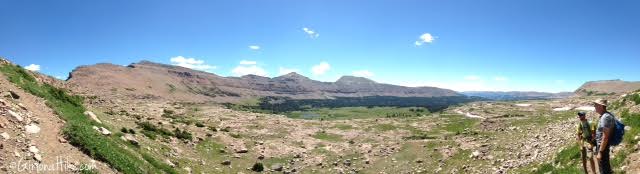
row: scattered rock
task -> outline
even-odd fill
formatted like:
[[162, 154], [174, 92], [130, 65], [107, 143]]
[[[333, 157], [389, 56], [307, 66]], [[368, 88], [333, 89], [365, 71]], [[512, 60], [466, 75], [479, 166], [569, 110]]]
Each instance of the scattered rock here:
[[98, 123], [102, 124], [102, 123], [95, 114], [91, 111], [85, 111], [84, 114], [85, 115], [89, 117], [91, 119]]
[[477, 151], [472, 152], [471, 157], [472, 158], [479, 158], [482, 153], [476, 150]]
[[167, 164], [171, 167], [174, 168], [176, 167], [176, 165], [168, 159], [166, 159], [165, 162]]
[[0, 135], [1, 137], [6, 140], [6, 139], [10, 139], [10, 135], [8, 133], [4, 132], [1, 134]]
[[42, 156], [39, 154], [35, 154], [34, 157], [35, 160], [39, 162], [42, 162]]
[[111, 132], [107, 129], [103, 127], [99, 127], [99, 129], [97, 126], [93, 126], [93, 129], [99, 132], [104, 135], [111, 135]]
[[21, 103], [18, 103], [18, 105], [21, 109], [26, 110], [28, 109]]
[[20, 96], [19, 95], [12, 91], [6, 91], [2, 93], [2, 96], [9, 98], [16, 99], [20, 99]]
[[237, 153], [248, 153], [248, 149], [244, 148], [242, 148], [235, 151]]
[[130, 134], [126, 134], [122, 136], [121, 135], [121, 139], [125, 141], [129, 142], [134, 145], [137, 146], [141, 145], [140, 144], [139, 141], [134, 138], [136, 137], [132, 137], [134, 136]]
[[282, 171], [283, 169], [283, 168], [282, 164], [274, 164], [271, 166], [271, 170], [278, 171]]
[[29, 152], [34, 153], [34, 154], [39, 152], [39, 149], [35, 146], [31, 146], [28, 148]]
[[25, 126], [25, 131], [28, 133], [32, 134], [39, 133], [41, 129], [40, 128], [40, 127], [35, 124], [32, 124]]
[[58, 137], [58, 141], [61, 143], [67, 143], [68, 142], [65, 138], [61, 137]]
[[7, 111], [9, 114], [10, 115], [16, 119], [17, 121], [21, 122], [23, 121], [23, 117], [11, 110], [7, 110]]

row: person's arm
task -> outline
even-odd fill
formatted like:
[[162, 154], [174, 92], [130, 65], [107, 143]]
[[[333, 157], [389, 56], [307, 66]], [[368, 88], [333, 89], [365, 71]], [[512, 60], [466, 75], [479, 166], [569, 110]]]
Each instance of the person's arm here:
[[600, 146], [599, 153], [603, 153], [609, 142], [608, 143], [609, 139], [611, 130], [611, 128], [607, 127], [603, 127], [603, 135], [602, 142]]

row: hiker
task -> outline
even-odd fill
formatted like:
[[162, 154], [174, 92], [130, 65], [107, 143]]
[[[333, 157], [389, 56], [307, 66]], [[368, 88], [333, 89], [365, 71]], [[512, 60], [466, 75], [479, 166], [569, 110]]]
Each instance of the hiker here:
[[577, 135], [576, 133], [578, 144], [581, 148], [581, 153], [583, 169], [584, 169], [585, 173], [589, 173], [587, 169], [587, 161], [588, 159], [591, 167], [591, 171], [596, 172], [595, 167], [595, 163], [593, 157], [593, 149], [596, 145], [594, 137], [595, 137], [595, 133], [596, 125], [586, 119], [586, 112], [580, 111], [578, 114], [578, 118], [580, 122], [576, 125]]
[[613, 173], [611, 168], [610, 161], [610, 141], [615, 130], [616, 124], [614, 115], [607, 111], [607, 100], [599, 99], [594, 102], [595, 111], [599, 116], [599, 121], [596, 132], [596, 144], [597, 142], [596, 151], [596, 158], [598, 162], [599, 170], [601, 174], [609, 174]]

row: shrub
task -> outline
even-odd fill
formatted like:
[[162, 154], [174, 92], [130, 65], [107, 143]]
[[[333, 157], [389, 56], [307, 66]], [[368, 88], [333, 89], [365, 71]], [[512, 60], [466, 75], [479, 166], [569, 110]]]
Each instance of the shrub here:
[[175, 137], [180, 139], [187, 140], [192, 140], [192, 134], [188, 132], [185, 130], [181, 130], [178, 128], [177, 127], [174, 131]]
[[128, 131], [130, 134], [136, 134], [136, 131], [135, 130], [130, 128]]
[[262, 163], [258, 162], [256, 163], [252, 166], [251, 170], [257, 172], [262, 172], [264, 169], [264, 165]]

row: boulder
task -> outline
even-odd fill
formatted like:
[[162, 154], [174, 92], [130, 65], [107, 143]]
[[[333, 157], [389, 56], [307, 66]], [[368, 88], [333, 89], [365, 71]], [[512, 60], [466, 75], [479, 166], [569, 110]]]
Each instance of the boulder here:
[[21, 109], [26, 110], [27, 110], [26, 105], [25, 107], [22, 103], [18, 103], [18, 105]]
[[109, 130], [103, 127], [101, 127], [93, 126], [93, 129], [99, 132], [104, 135], [110, 135], [111, 133]]
[[271, 166], [271, 170], [278, 171], [282, 171], [283, 169], [283, 165], [281, 164], [274, 164]]
[[174, 168], [177, 166], [168, 159], [165, 159], [165, 163], [169, 165], [170, 167]]
[[17, 121], [21, 122], [23, 121], [23, 117], [11, 110], [7, 110], [7, 111], [9, 114], [10, 115], [16, 119]]
[[35, 154], [34, 157], [35, 160], [39, 162], [42, 162], [42, 156], [39, 154]]
[[248, 153], [248, 149], [244, 148], [239, 148], [241, 149], [238, 149], [234, 152], [239, 153]]
[[58, 137], [58, 141], [61, 143], [67, 143], [68, 141], [63, 137]]
[[28, 133], [32, 134], [39, 133], [41, 129], [38, 125], [34, 124], [30, 124], [30, 125], [25, 126], [25, 131]]
[[39, 149], [35, 146], [31, 146], [28, 148], [29, 152], [34, 153], [34, 154], [39, 152]]
[[85, 115], [89, 117], [91, 119], [98, 123], [102, 124], [102, 123], [95, 114], [91, 111], [85, 111], [84, 114]]
[[471, 157], [472, 158], [479, 158], [482, 154], [482, 153], [476, 150], [477, 151], [472, 152]]
[[129, 142], [134, 145], [137, 146], [141, 145], [140, 144], [138, 140], [136, 140], [134, 136], [130, 134], [126, 134], [120, 137], [120, 138], [125, 141]]
[[231, 165], [231, 161], [229, 160], [224, 160], [224, 161], [220, 163], [223, 165]]
[[8, 133], [4, 132], [0, 134], [1, 137], [6, 140], [6, 139], [10, 139], [10, 135]]
[[12, 91], [6, 91], [1, 94], [4, 97], [15, 99], [20, 99], [20, 96], [14, 92]]

